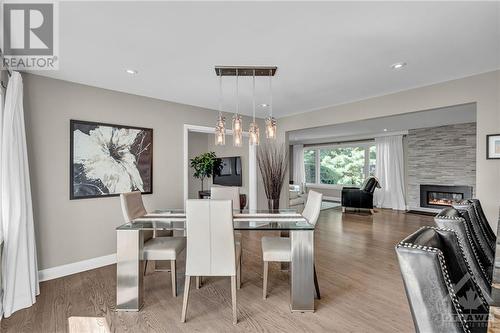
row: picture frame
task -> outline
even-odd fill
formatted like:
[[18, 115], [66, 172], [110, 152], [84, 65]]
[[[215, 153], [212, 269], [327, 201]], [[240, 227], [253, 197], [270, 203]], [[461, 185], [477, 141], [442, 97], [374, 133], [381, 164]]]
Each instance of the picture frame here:
[[486, 148], [487, 155], [487, 159], [500, 159], [500, 134], [491, 134], [486, 136], [487, 150]]
[[124, 125], [71, 119], [70, 124], [70, 200], [119, 196], [123, 192], [139, 191], [143, 194], [153, 194], [153, 129]]

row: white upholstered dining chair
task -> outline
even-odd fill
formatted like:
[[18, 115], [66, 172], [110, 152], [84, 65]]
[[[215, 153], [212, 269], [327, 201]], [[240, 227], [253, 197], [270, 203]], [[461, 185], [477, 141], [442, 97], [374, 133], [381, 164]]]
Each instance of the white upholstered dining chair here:
[[[143, 255], [142, 259], [147, 261], [152, 260], [166, 260], [170, 261], [172, 286], [172, 294], [175, 298], [177, 295], [176, 270], [176, 263], [178, 255], [184, 250], [186, 243], [185, 237], [154, 237], [155, 235], [153, 230], [144, 231], [143, 237], [144, 235]], [[122, 211], [126, 223], [133, 222], [137, 219], [142, 218], [146, 218], [154, 220], [156, 218], [161, 218], [156, 214], [148, 214], [144, 206], [141, 193], [137, 191], [133, 192], [123, 193], [120, 196]]]
[[[211, 191], [210, 198], [214, 200], [232, 200], [232, 206], [233, 210], [240, 210], [240, 191], [239, 187], [223, 186], [212, 186]], [[237, 267], [237, 288], [240, 289], [241, 287], [242, 265], [241, 261], [243, 256], [241, 254]], [[235, 232], [235, 241], [242, 249], [242, 234], [238, 232]], [[197, 282], [198, 287], [199, 282]]]
[[233, 323], [237, 324], [236, 299], [236, 264], [242, 249], [234, 242], [233, 219], [233, 212], [232, 205], [230, 200], [211, 200], [201, 199], [199, 200], [187, 200], [186, 205], [186, 228], [187, 242], [185, 284], [181, 321], [185, 323], [188, 304], [191, 276], [231, 276], [231, 282], [232, 306], [233, 314]]
[[[291, 242], [289, 237], [276, 237], [264, 236], [261, 241], [264, 266], [263, 277], [263, 298], [266, 299], [267, 295], [268, 272], [269, 262], [291, 262]], [[321, 210], [322, 194], [314, 191], [309, 191], [307, 201], [304, 209], [302, 213], [303, 217], [311, 224], [316, 225]], [[314, 276], [315, 288], [318, 299], [319, 297], [319, 288], [317, 282], [316, 273], [314, 268]]]

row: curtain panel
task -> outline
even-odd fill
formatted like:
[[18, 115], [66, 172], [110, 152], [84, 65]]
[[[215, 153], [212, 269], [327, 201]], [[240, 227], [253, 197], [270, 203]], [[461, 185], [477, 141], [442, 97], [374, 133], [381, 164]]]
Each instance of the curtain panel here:
[[375, 174], [379, 181], [381, 189], [375, 191], [374, 198], [374, 202], [378, 208], [388, 208], [398, 210], [406, 210], [405, 195], [404, 158], [403, 145], [403, 135], [395, 135], [375, 138], [376, 148], [376, 167]]
[[38, 272], [31, 193], [23, 105], [23, 85], [21, 75], [17, 72], [13, 72], [8, 84], [5, 100], [0, 141], [0, 184], [1, 204], [0, 217], [3, 230], [4, 244], [2, 262], [3, 282], [2, 280], [3, 294], [2, 300], [4, 316], [8, 317], [16, 311], [30, 306], [35, 303], [39, 290]]
[[305, 182], [305, 177], [304, 154], [304, 146], [301, 144], [296, 144], [298, 145], [293, 145], [293, 180], [294, 184], [302, 186]]

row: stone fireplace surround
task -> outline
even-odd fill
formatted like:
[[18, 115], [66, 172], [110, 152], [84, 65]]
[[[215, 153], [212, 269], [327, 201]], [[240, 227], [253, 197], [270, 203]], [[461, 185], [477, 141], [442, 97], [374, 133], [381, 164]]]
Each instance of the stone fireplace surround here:
[[475, 194], [476, 176], [476, 123], [465, 123], [435, 127], [409, 130], [406, 139], [406, 162], [407, 194], [406, 199], [408, 210], [436, 212], [445, 207], [421, 207], [420, 185], [441, 185], [467, 187], [472, 190], [471, 196]]

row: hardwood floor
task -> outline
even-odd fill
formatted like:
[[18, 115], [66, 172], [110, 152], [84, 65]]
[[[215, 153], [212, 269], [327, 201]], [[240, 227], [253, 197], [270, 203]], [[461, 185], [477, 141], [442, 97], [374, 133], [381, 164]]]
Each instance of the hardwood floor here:
[[[316, 301], [316, 313], [290, 313], [289, 308], [289, 290], [288, 273], [280, 271], [277, 263], [271, 263], [269, 269], [268, 299], [262, 300], [262, 262], [259, 238], [270, 233], [260, 232], [243, 232], [243, 287], [237, 292], [238, 306], [238, 325], [232, 325], [230, 278], [205, 278], [202, 289], [192, 288], [186, 323], [181, 323], [182, 293], [175, 299], [171, 293], [169, 272], [148, 273], [145, 278], [145, 304], [142, 310], [136, 313], [115, 312], [115, 265], [108, 266], [62, 278], [41, 283], [41, 293], [33, 307], [19, 311], [9, 318], [1, 321], [1, 332], [68, 332], [68, 318], [72, 316], [81, 317], [105, 317], [112, 332], [227, 332], [231, 331], [284, 332], [413, 332], [413, 325], [400, 274], [394, 248], [396, 243], [423, 225], [433, 225], [432, 217], [379, 210], [373, 215], [351, 213], [343, 214], [337, 208], [322, 211], [315, 235], [315, 258], [322, 299]], [[184, 280], [179, 278], [178, 283], [183, 286]]]

